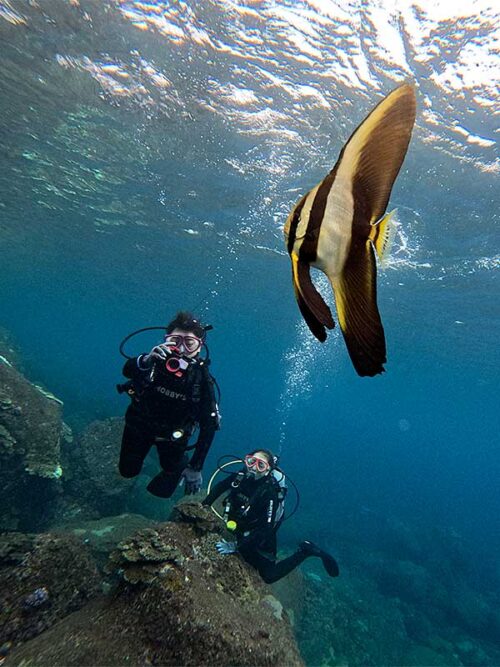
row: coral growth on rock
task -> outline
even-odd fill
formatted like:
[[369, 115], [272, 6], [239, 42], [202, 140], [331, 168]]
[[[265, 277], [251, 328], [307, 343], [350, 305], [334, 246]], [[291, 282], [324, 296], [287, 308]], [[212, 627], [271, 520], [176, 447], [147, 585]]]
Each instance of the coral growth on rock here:
[[216, 531], [211, 512], [197, 504], [183, 503], [176, 513], [177, 520], [141, 530], [121, 542], [111, 555], [108, 567], [118, 578], [119, 582], [113, 594], [104, 600], [93, 602], [33, 640], [15, 650], [6, 664], [41, 665], [150, 664], [173, 665], [302, 665], [286, 613], [256, 572], [236, 555], [224, 556], [217, 553], [214, 545], [221, 535]]
[[3, 356], [0, 360], [0, 502], [3, 510], [0, 520], [0, 529], [17, 529], [28, 530], [39, 529], [49, 521], [52, 500], [60, 493], [59, 479], [62, 473], [60, 457], [60, 443], [62, 431], [61, 402], [29, 381]]
[[137, 480], [124, 478], [119, 475], [117, 464], [118, 463], [123, 425], [123, 420], [118, 418], [92, 422], [73, 443], [65, 448], [66, 473], [64, 481], [64, 488], [66, 496], [76, 499], [80, 506], [92, 511], [96, 517], [123, 513], [129, 510], [128, 503], [130, 492]]
[[18, 644], [37, 636], [69, 613], [78, 610], [101, 591], [101, 580], [89, 551], [78, 539], [72, 536], [53, 533], [34, 535], [19, 533], [5, 533], [0, 536], [0, 585], [1, 597], [0, 620], [0, 634], [2, 640]]

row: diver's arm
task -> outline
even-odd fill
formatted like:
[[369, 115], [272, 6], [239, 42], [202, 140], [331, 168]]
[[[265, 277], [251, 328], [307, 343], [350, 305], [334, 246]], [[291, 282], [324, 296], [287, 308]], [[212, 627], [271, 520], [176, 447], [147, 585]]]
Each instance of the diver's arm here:
[[194, 452], [189, 463], [189, 467], [194, 470], [201, 471], [215, 434], [215, 427], [211, 428], [203, 428], [200, 424], [200, 431], [198, 439], [195, 445]]
[[125, 377], [133, 380], [139, 377], [143, 377], [145, 373], [150, 372], [151, 368], [144, 365], [144, 358], [147, 354], [142, 354], [137, 357], [129, 358], [125, 363], [123, 368], [122, 373]]
[[202, 502], [203, 505], [211, 505], [216, 500], [226, 491], [230, 488], [233, 481], [236, 477], [238, 473], [232, 473], [234, 474], [227, 475], [225, 479], [222, 480], [215, 485], [210, 492]]
[[219, 416], [218, 409], [213, 388], [213, 382], [206, 369], [204, 375], [205, 383], [204, 381], [203, 392], [200, 408], [199, 426], [200, 428], [198, 439], [195, 445], [194, 452], [189, 463], [189, 467], [197, 471], [201, 470], [215, 435], [215, 431], [219, 429]]

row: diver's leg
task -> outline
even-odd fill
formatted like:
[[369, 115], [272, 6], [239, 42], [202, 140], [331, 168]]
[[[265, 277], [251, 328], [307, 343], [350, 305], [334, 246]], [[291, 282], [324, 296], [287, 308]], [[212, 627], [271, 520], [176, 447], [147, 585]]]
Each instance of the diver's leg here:
[[334, 558], [310, 542], [303, 542], [295, 553], [288, 557], [278, 562], [272, 558], [268, 558], [257, 551], [249, 551], [241, 550], [241, 554], [248, 563], [257, 569], [265, 583], [274, 583], [287, 575], [301, 564], [305, 560], [311, 556], [317, 556], [321, 558], [326, 571], [330, 576], [335, 577], [339, 575], [339, 568]]
[[265, 583], [273, 583], [287, 574], [301, 563], [308, 556], [301, 553], [299, 558], [293, 560], [296, 554], [278, 564], [276, 563], [277, 545], [276, 531], [265, 542], [260, 544], [258, 550], [254, 547], [246, 548], [242, 546], [239, 550], [239, 552], [246, 562], [257, 570]]
[[126, 418], [122, 439], [119, 463], [119, 471], [122, 476], [128, 478], [137, 476], [141, 471], [144, 460], [148, 453], [152, 444], [148, 432], [141, 429], [141, 421]]
[[259, 554], [259, 564], [257, 568], [263, 580], [267, 583], [274, 583], [287, 575], [302, 563], [308, 556], [300, 550], [297, 550], [296, 552], [287, 558], [278, 562], [264, 557]]
[[176, 443], [174, 444], [169, 440], [164, 442], [157, 442], [157, 447], [162, 471], [151, 480], [147, 487], [148, 491], [154, 495], [163, 498], [170, 498], [178, 485], [182, 473], [188, 462], [188, 458], [184, 451], [185, 443], [180, 446]]

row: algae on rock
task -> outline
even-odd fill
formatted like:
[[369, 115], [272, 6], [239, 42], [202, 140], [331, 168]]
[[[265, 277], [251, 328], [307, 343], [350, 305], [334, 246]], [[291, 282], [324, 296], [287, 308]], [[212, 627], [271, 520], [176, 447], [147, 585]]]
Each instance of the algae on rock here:
[[49, 520], [52, 501], [60, 491], [58, 480], [62, 473], [60, 457], [60, 442], [62, 430], [61, 405], [42, 393], [31, 383], [12, 365], [0, 362], [0, 499], [3, 509], [0, 528], [30, 530], [39, 529]]
[[178, 515], [190, 516], [191, 522], [167, 522], [139, 531], [119, 544], [110, 557], [109, 568], [120, 580], [112, 596], [104, 601], [96, 601], [64, 619], [56, 626], [13, 652], [7, 664], [39, 665], [62, 664], [69, 666], [141, 664], [182, 665], [225, 665], [303, 666], [287, 615], [269, 595], [269, 588], [263, 583], [258, 574], [237, 555], [225, 556], [218, 554], [214, 544], [222, 537], [211, 521], [211, 510], [192, 504], [184, 504]]

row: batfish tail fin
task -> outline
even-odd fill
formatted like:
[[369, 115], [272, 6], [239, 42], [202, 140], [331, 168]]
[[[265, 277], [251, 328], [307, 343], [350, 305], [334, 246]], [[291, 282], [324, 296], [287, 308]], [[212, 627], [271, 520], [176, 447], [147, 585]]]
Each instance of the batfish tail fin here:
[[384, 331], [376, 301], [376, 265], [373, 247], [367, 240], [364, 244], [358, 244], [356, 248], [352, 248], [348, 260], [340, 277], [331, 280], [334, 292], [339, 322], [351, 360], [358, 375], [371, 377], [384, 372], [383, 365], [386, 361], [386, 347]]
[[326, 328], [330, 329], [334, 328], [335, 324], [330, 309], [324, 301], [322, 297], [313, 284], [310, 275], [310, 269], [309, 265], [301, 262], [295, 254], [292, 254], [292, 272], [295, 295], [301, 312], [308, 326], [315, 337], [323, 343], [326, 339]]
[[393, 217], [397, 211], [397, 208], [388, 213], [378, 222], [371, 226], [369, 237], [374, 246], [378, 256], [381, 261], [387, 260], [391, 250], [391, 248], [395, 233], [395, 225], [393, 219]]

